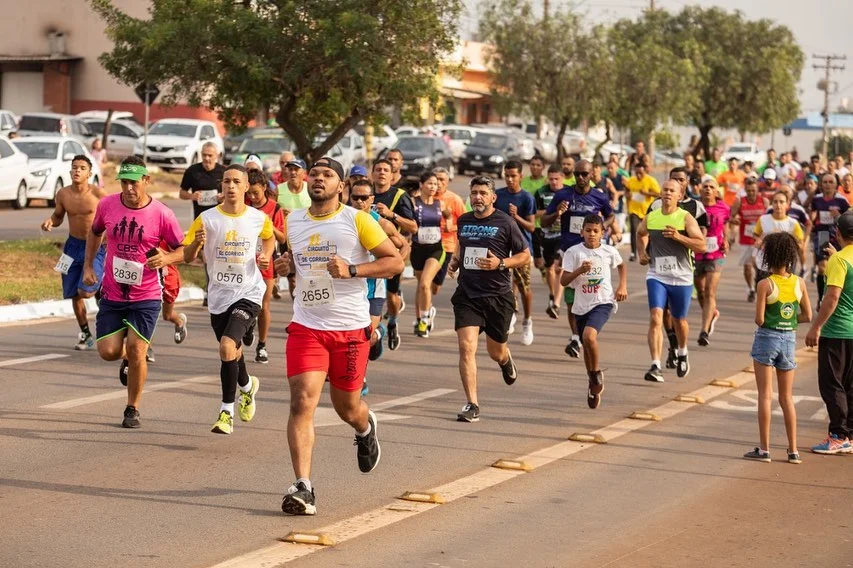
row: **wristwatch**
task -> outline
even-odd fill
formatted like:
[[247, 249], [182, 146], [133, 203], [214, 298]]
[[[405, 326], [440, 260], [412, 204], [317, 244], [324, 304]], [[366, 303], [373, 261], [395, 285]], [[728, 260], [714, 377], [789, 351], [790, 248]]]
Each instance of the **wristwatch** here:
[[501, 271], [505, 271], [507, 268], [504, 259], [501, 259], [499, 263], [498, 267]]
[[348, 266], [348, 269], [349, 275], [352, 279], [353, 278], [357, 277], [357, 265], [352, 264]]

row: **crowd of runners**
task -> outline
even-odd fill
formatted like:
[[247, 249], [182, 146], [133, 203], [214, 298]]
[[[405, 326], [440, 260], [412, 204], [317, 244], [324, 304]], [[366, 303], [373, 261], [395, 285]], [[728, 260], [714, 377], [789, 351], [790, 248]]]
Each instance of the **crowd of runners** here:
[[[600, 344], [605, 326], [628, 296], [627, 275], [630, 262], [647, 275], [649, 368], [639, 379], [661, 384], [668, 369], [681, 379], [690, 373], [689, 343], [708, 348], [721, 314], [715, 299], [726, 255], [735, 255], [743, 269], [746, 301], [755, 303], [757, 329], [752, 351], [759, 393], [759, 444], [746, 458], [768, 462], [772, 372], [776, 371], [789, 442], [788, 462], [799, 463], [792, 392], [796, 324], [813, 320], [806, 342], [819, 347], [819, 385], [830, 418], [829, 435], [811, 449], [817, 453], [853, 453], [853, 211], [853, 175], [844, 159], [796, 164], [787, 153], [779, 163], [771, 149], [766, 166], [758, 170], [732, 159], [720, 169], [720, 157], [672, 169], [660, 184], [640, 146], [624, 171], [616, 155], [605, 165], [569, 157], [549, 166], [537, 155], [527, 165], [511, 160], [503, 167], [504, 188], [489, 176], [474, 176], [464, 196], [449, 191], [449, 173], [441, 168], [423, 173], [414, 185], [401, 177], [404, 155], [395, 149], [366, 168], [358, 166], [346, 173], [339, 162], [325, 156], [310, 165], [286, 152], [275, 184], [263, 173], [261, 161], [250, 156], [243, 165], [220, 166], [215, 145], [204, 146], [201, 161], [184, 172], [180, 197], [192, 201], [194, 220], [185, 232], [170, 209], [149, 194], [151, 179], [144, 161], [127, 157], [117, 169], [122, 192], [109, 195], [87, 182], [92, 166], [84, 155], [72, 160], [72, 185], [57, 193], [55, 211], [41, 226], [47, 232], [68, 217], [69, 237], [56, 267], [81, 329], [76, 350], [96, 349], [103, 360], [119, 362], [118, 377], [128, 391], [122, 426], [140, 428], [140, 408], [155, 327], [160, 317], [174, 325], [174, 342], [187, 339], [187, 317], [173, 308], [180, 288], [179, 263], [202, 262], [207, 278], [205, 303], [218, 347], [222, 395], [212, 432], [232, 434], [235, 412], [244, 423], [253, 419], [261, 381], [249, 372], [246, 351], [254, 345], [254, 363], [268, 363], [266, 344], [271, 325], [270, 300], [280, 297], [284, 280], [293, 303], [293, 318], [286, 327], [286, 368], [291, 397], [287, 436], [296, 480], [283, 497], [282, 510], [295, 515], [316, 513], [311, 473], [315, 412], [326, 381], [335, 412], [354, 429], [359, 470], [370, 473], [381, 459], [377, 419], [365, 401], [367, 365], [406, 344], [423, 347], [437, 323], [433, 299], [455, 278], [451, 300], [459, 349], [459, 373], [467, 400], [456, 419], [471, 423], [481, 419], [476, 358], [480, 334], [486, 332], [486, 350], [509, 386], [520, 377], [508, 343], [520, 318], [520, 345], [529, 346], [535, 341], [532, 314], [540, 310], [556, 321], [564, 308], [567, 318], [565, 354], [583, 359], [588, 376], [587, 403], [592, 410], [600, 406], [605, 385]], [[408, 260], [416, 280], [412, 334], [400, 327], [400, 313], [406, 308], [399, 280]], [[695, 297], [701, 311], [701, 330], [691, 336], [687, 318]], [[98, 298], [95, 334], [89, 327], [84, 299]], [[535, 298], [532, 283], [533, 272], [539, 271], [549, 297]], [[815, 282], [817, 314], [813, 318], [808, 281]], [[615, 247], [630, 241], [627, 263]]]

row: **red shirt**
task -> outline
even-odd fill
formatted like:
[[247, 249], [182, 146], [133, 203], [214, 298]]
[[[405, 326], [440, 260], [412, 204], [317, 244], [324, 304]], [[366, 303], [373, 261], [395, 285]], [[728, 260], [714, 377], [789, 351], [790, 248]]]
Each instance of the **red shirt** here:
[[764, 200], [759, 195], [755, 203], [751, 203], [745, 198], [740, 199], [740, 207], [738, 213], [740, 220], [739, 232], [740, 232], [739, 244], [744, 245], [754, 245], [755, 241], [753, 236], [753, 232], [758, 220], [766, 212], [766, 206]]

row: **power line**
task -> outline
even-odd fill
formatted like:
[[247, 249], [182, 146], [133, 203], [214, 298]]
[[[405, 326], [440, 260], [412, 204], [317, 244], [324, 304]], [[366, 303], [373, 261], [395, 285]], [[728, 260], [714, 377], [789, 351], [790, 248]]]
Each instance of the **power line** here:
[[[830, 82], [830, 75], [832, 71], [844, 71], [847, 67], [843, 64], [834, 64], [833, 61], [846, 61], [846, 55], [826, 54], [812, 54], [814, 60], [822, 61], [822, 63], [812, 65], [815, 70], [825, 70], [825, 77], [822, 83], [822, 89], [824, 92], [824, 102], [822, 114], [823, 119], [822, 138], [822, 152], [825, 157], [828, 151], [828, 128], [829, 106]], [[820, 81], [817, 88], [821, 89]]]

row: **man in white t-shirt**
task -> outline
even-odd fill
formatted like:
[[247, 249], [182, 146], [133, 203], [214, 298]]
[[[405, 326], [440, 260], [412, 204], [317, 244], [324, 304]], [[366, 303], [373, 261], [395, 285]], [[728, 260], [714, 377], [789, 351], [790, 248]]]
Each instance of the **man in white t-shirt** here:
[[[571, 311], [575, 315], [579, 334], [582, 338], [584, 359], [589, 379], [587, 402], [589, 407], [594, 409], [599, 406], [603, 389], [603, 375], [599, 363], [598, 335], [607, 321], [617, 308], [616, 302], [627, 299], [627, 271], [620, 255], [615, 248], [601, 242], [604, 229], [602, 218], [598, 215], [589, 215], [584, 218], [582, 231], [584, 242], [571, 247], [563, 255], [561, 285], [574, 287], [575, 299]], [[619, 286], [614, 295], [610, 271], [617, 267], [619, 274]]]

